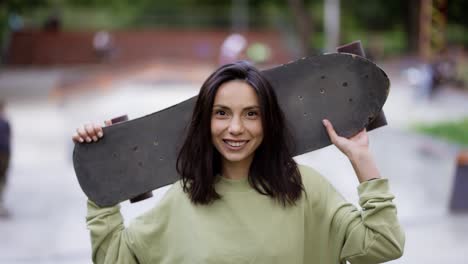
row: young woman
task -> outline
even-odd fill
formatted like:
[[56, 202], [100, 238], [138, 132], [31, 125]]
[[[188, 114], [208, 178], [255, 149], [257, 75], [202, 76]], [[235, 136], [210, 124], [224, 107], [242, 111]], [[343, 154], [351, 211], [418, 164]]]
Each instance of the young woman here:
[[[401, 257], [404, 246], [404, 235], [398, 221], [387, 180], [381, 178], [368, 149], [368, 139], [365, 129], [349, 140], [336, 134], [331, 123], [324, 119], [324, 125], [333, 143], [350, 159], [360, 183], [358, 188], [361, 210], [346, 202], [327, 180], [311, 168], [296, 164], [291, 155], [290, 137], [285, 126], [285, 119], [270, 85], [257, 69], [245, 62], [223, 65], [207, 79], [201, 88], [193, 114], [187, 137], [179, 153], [177, 167], [181, 180], [172, 185], [163, 198], [153, 209], [131, 222], [128, 227], [124, 227], [119, 207], [100, 208], [88, 200], [87, 224], [91, 234], [93, 257], [94, 263], [319, 263], [378, 263]], [[76, 142], [93, 142], [104, 136], [100, 125], [89, 124], [78, 129], [72, 140]]]

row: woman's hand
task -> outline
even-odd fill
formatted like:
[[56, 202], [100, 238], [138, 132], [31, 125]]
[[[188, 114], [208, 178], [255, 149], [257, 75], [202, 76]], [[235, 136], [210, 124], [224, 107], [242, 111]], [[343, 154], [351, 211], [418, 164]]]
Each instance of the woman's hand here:
[[333, 144], [350, 159], [368, 151], [369, 149], [369, 141], [366, 130], [365, 128], [359, 132], [359, 133], [348, 139], [344, 137], [339, 136], [335, 131], [330, 121], [324, 118], [323, 123]]
[[[104, 136], [103, 130], [101, 125], [93, 123], [94, 124], [86, 124], [76, 129], [76, 133], [72, 138], [72, 140], [76, 143], [82, 143], [86, 142], [88, 143], [97, 141]], [[104, 120], [105, 126], [107, 126], [111, 125], [111, 120], [106, 120], [105, 122]]]
[[335, 131], [330, 121], [324, 119], [323, 123], [332, 142], [337, 148], [347, 156], [351, 163], [355, 171], [358, 178], [359, 182], [363, 182], [372, 179], [380, 178], [380, 175], [375, 163], [369, 150], [369, 141], [366, 130], [365, 128], [354, 136], [348, 139], [344, 137], [339, 136]]

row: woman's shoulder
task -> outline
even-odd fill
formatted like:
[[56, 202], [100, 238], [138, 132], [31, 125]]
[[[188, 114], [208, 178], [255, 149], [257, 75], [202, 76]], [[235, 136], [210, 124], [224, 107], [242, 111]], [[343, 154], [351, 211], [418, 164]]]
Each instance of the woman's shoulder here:
[[317, 208], [321, 208], [323, 204], [327, 199], [333, 192], [330, 192], [330, 190], [334, 189], [329, 181], [316, 170], [309, 166], [305, 165], [301, 165], [297, 164], [300, 172], [305, 193], [306, 193], [306, 197], [305, 201], [312, 206]]
[[142, 224], [149, 223], [154, 223], [155, 219], [158, 219], [159, 222], [167, 218], [170, 214], [173, 206], [186, 196], [179, 180], [171, 185], [156, 204], [152, 208], [135, 219], [134, 223]]
[[328, 180], [327, 180], [316, 170], [308, 165], [298, 164], [298, 168], [300, 172], [303, 184], [305, 188], [310, 187], [316, 187], [324, 184], [328, 184]]
[[161, 207], [168, 206], [173, 203], [178, 201], [179, 200], [187, 197], [186, 193], [183, 191], [182, 182], [179, 180], [170, 185], [170, 186], [167, 190], [163, 196], [158, 202], [158, 203], [154, 208], [153, 206], [153, 210], [157, 210], [158, 207]]

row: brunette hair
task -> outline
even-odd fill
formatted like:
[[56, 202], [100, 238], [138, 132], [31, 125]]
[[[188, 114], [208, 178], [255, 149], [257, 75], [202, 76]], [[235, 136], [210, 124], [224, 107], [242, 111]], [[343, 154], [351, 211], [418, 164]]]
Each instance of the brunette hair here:
[[221, 155], [212, 144], [211, 137], [211, 119], [214, 100], [217, 90], [223, 83], [233, 80], [242, 80], [249, 84], [256, 92], [260, 105], [261, 119], [263, 131], [263, 139], [256, 151], [249, 171], [248, 180], [250, 185], [261, 194], [270, 196], [284, 206], [293, 205], [301, 196], [304, 189], [302, 183], [301, 176], [296, 163], [292, 158], [292, 138], [286, 124], [284, 115], [278, 103], [273, 89], [267, 79], [254, 67], [250, 63], [243, 61], [224, 65], [211, 74], [201, 87], [194, 109], [191, 122], [188, 128], [188, 133], [177, 159], [177, 171], [181, 177], [184, 192], [188, 194], [193, 204], [208, 204], [222, 197], [215, 191], [216, 175], [221, 173]]

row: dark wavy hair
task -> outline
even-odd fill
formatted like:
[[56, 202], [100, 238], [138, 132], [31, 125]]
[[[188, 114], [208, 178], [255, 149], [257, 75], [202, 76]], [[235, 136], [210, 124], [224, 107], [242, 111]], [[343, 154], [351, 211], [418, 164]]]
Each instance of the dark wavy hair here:
[[208, 204], [222, 197], [215, 191], [216, 175], [221, 173], [221, 155], [212, 143], [211, 126], [212, 109], [216, 93], [221, 84], [233, 80], [242, 80], [248, 83], [256, 92], [260, 105], [261, 119], [263, 131], [263, 139], [256, 151], [249, 171], [248, 180], [250, 185], [261, 194], [270, 196], [284, 206], [293, 205], [301, 196], [304, 189], [298, 167], [292, 156], [292, 138], [286, 124], [284, 115], [277, 101], [276, 95], [270, 84], [262, 75], [260, 71], [247, 62], [241, 61], [224, 65], [211, 74], [201, 87], [193, 113], [187, 136], [180, 150], [177, 160], [177, 171], [181, 177], [184, 190], [194, 204]]

